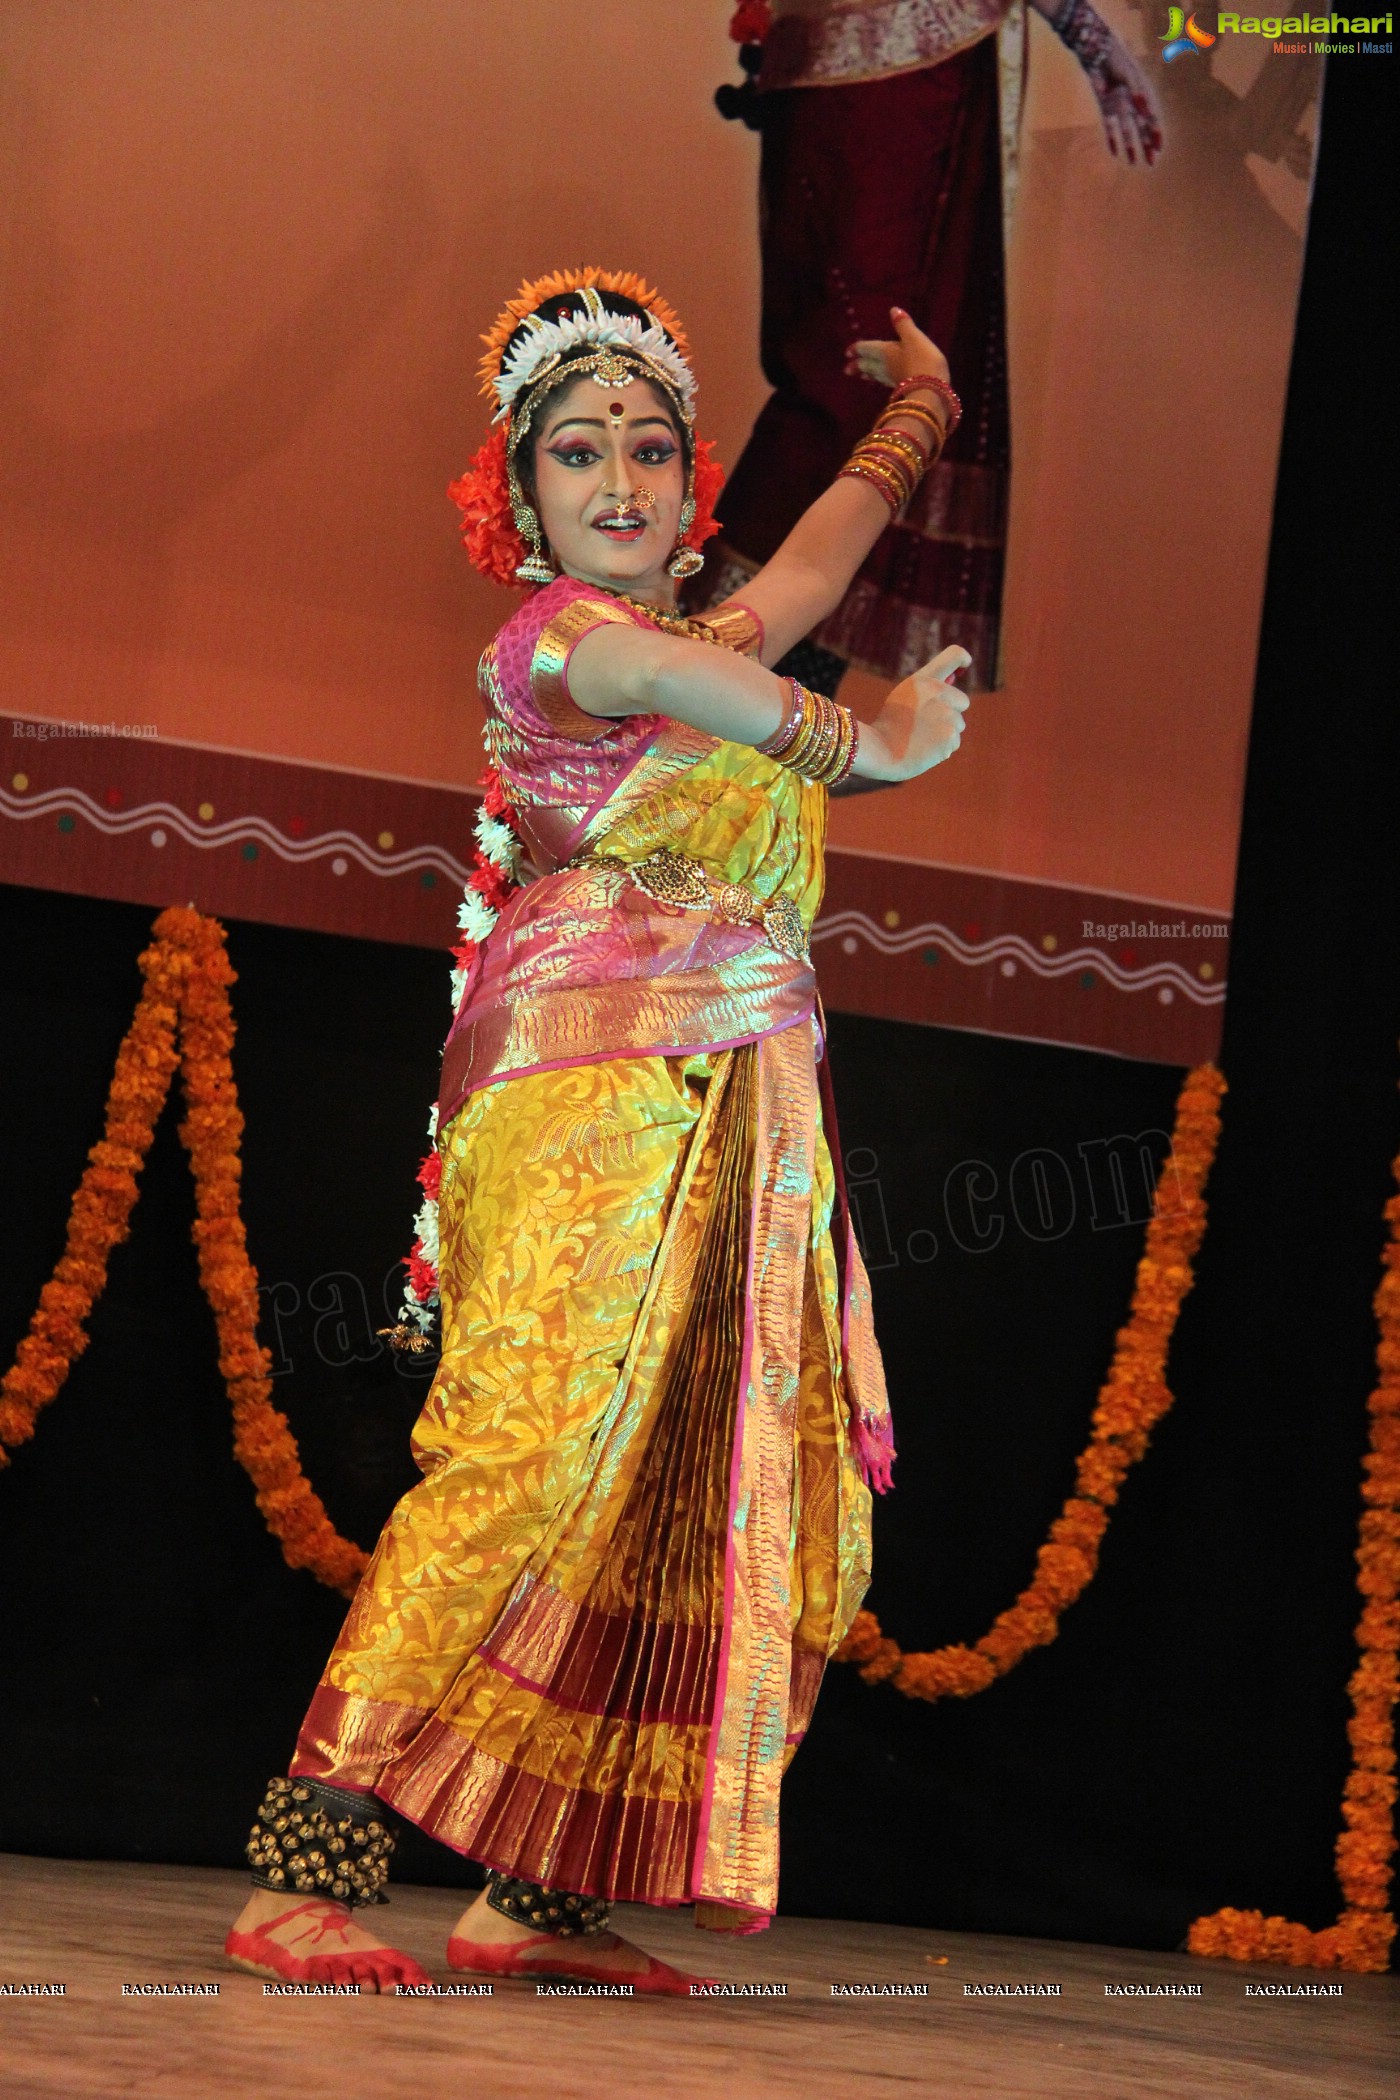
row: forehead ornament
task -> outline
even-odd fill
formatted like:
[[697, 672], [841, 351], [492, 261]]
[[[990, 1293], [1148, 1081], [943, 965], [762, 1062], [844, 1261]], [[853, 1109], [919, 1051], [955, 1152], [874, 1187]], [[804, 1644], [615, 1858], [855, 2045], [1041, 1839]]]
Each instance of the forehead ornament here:
[[634, 375], [633, 367], [611, 347], [605, 347], [598, 355], [594, 369], [599, 385], [625, 387], [632, 382]]

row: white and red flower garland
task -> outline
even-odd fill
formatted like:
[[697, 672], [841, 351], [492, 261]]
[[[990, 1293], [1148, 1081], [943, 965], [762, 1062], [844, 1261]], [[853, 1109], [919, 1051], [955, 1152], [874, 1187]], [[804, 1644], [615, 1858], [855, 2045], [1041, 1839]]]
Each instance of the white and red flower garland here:
[[[459, 1011], [480, 946], [495, 925], [504, 904], [521, 879], [522, 848], [510, 821], [510, 811], [496, 767], [488, 767], [480, 782], [486, 791], [475, 820], [474, 865], [458, 910], [459, 938], [454, 946], [451, 978], [453, 1018]], [[414, 1220], [415, 1241], [405, 1261], [407, 1284], [399, 1322], [412, 1338], [407, 1346], [421, 1348], [428, 1346], [440, 1307], [438, 1203], [443, 1163], [436, 1144], [438, 1112], [435, 1104], [428, 1121], [429, 1149], [416, 1175], [424, 1197]]]

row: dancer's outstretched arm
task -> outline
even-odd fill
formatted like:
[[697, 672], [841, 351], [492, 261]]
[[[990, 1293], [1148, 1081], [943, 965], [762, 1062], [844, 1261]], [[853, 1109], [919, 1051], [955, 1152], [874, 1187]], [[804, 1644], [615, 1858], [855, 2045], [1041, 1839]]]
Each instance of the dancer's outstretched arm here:
[[[765, 633], [762, 662], [773, 664], [839, 606], [859, 568], [890, 521], [890, 510], [877, 489], [864, 479], [838, 478], [803, 514], [769, 561], [746, 583], [737, 598], [761, 618]], [[895, 340], [854, 342], [847, 352], [847, 370], [889, 388], [907, 379], [928, 374], [947, 383], [949, 375], [946, 357], [901, 308], [891, 308]], [[890, 426], [908, 436], [927, 454], [930, 440], [927, 424], [919, 417], [894, 420]], [[909, 396], [946, 422], [949, 413], [947, 401], [932, 389]], [[872, 421], [880, 404], [872, 388]]]
[[[766, 640], [760, 661], [647, 628], [608, 624], [583, 635], [569, 658], [569, 692], [580, 709], [603, 718], [657, 712], [731, 741], [759, 744], [775, 734], [786, 714], [788, 685], [768, 668], [837, 606], [890, 516], [885, 498], [865, 480], [840, 477], [804, 514], [772, 559], [745, 585], [740, 601], [762, 620]], [[947, 681], [971, 661], [965, 650], [952, 646], [892, 689], [876, 718], [861, 725], [853, 779], [889, 784], [914, 777], [951, 756], [961, 739], [968, 696]], [[886, 386], [924, 374], [947, 381], [947, 360], [901, 309], [891, 309], [897, 339], [852, 344], [847, 368]], [[928, 426], [916, 416], [896, 423], [926, 451]], [[944, 421], [948, 404], [934, 388], [918, 398]]]
[[[573, 701], [587, 713], [610, 718], [639, 712], [662, 714], [731, 741], [757, 745], [774, 735], [786, 715], [789, 682], [749, 657], [652, 629], [609, 623], [584, 634], [569, 658], [568, 689]], [[862, 722], [852, 778], [888, 784], [916, 777], [952, 755], [961, 739], [969, 696], [947, 681], [971, 661], [966, 651], [952, 646], [891, 690], [874, 720]]]

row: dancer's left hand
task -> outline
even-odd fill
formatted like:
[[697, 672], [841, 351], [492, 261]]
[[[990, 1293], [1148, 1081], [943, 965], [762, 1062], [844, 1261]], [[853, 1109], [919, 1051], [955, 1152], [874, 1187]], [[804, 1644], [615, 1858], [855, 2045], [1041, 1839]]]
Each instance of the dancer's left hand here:
[[864, 378], [887, 387], [893, 387], [906, 378], [924, 375], [950, 380], [947, 358], [901, 307], [891, 307], [890, 312], [896, 340], [862, 340], [853, 342], [846, 351], [845, 370], [847, 376]]
[[1107, 51], [1099, 63], [1084, 70], [1097, 100], [1108, 146], [1112, 153], [1134, 166], [1139, 158], [1150, 167], [1164, 146], [1160, 112], [1143, 71], [1117, 35], [1111, 35]]

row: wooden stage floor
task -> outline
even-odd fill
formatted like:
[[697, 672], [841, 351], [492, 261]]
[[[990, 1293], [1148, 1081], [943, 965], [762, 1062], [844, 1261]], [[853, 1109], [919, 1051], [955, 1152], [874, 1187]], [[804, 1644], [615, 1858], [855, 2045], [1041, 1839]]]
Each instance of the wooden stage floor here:
[[[1090, 1946], [784, 1918], [766, 1935], [718, 1948], [681, 1914], [620, 1917], [660, 1953], [736, 1982], [787, 1984], [787, 1996], [698, 2001], [540, 1999], [529, 1985], [498, 1984], [492, 2000], [265, 1997], [260, 1982], [223, 1964], [220, 1943], [246, 1886], [240, 1874], [209, 1870], [8, 1858], [0, 1862], [0, 2010], [0, 2089], [8, 2100], [219, 2100], [232, 2093], [290, 2100], [460, 2100], [747, 2100], [898, 2095], [945, 2100], [1314, 2100], [1357, 2100], [1400, 2092], [1400, 1984], [1395, 1977], [1343, 1977]], [[393, 1897], [394, 1936], [448, 1983], [441, 1947], [462, 1900], [454, 1891], [398, 1888]], [[928, 1997], [833, 1997], [832, 1984], [926, 1984]], [[1342, 1983], [1341, 1997], [1246, 1995], [1247, 1985]], [[1201, 1985], [1202, 1996], [1106, 1996], [1105, 1985]], [[218, 1996], [123, 1995], [123, 1985], [217, 1984]], [[966, 1984], [1059, 1985], [1061, 1996], [979, 1996]], [[14, 1985], [64, 1984], [65, 1996], [14, 1995]]]

